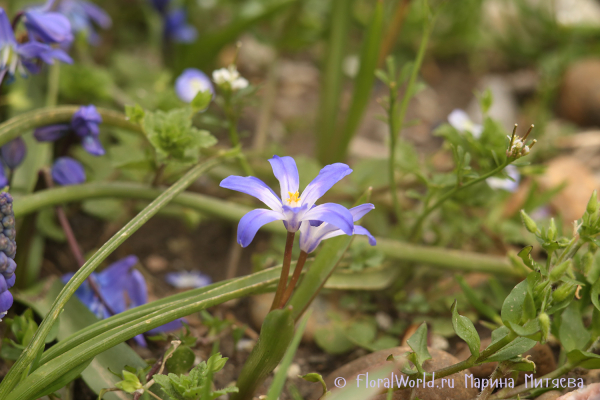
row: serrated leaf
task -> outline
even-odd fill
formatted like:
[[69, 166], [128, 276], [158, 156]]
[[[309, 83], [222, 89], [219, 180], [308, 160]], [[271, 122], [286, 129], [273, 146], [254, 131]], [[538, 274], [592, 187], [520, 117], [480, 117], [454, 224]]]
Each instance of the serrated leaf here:
[[422, 366], [423, 362], [432, 358], [428, 351], [427, 344], [427, 325], [424, 321], [419, 327], [411, 337], [407, 341], [407, 343], [416, 354], [419, 366]]
[[471, 352], [472, 356], [478, 357], [480, 352], [480, 347], [481, 345], [479, 336], [472, 322], [466, 317], [459, 315], [457, 311], [457, 300], [455, 300], [451, 308], [452, 316], [452, 323], [454, 330], [458, 336], [466, 342]]

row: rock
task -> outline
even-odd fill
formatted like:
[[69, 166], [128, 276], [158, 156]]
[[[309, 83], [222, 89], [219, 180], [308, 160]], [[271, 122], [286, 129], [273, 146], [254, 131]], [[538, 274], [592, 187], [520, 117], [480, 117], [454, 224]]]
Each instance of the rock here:
[[545, 393], [540, 396], [536, 397], [536, 400], [555, 400], [562, 396], [562, 392], [558, 391], [550, 391]]
[[600, 124], [600, 59], [594, 58], [577, 61], [569, 66], [565, 73], [561, 86], [558, 107], [558, 111], [559, 115], [576, 123], [584, 126]]
[[[530, 360], [536, 364], [536, 372], [533, 374], [536, 379], [551, 372], [556, 369], [556, 362], [551, 348], [546, 344], [538, 344], [522, 356], [530, 356]], [[481, 378], [489, 378], [498, 363], [492, 362], [471, 367], [470, 370], [473, 373], [474, 377]], [[470, 356], [470, 352], [468, 348], [463, 348], [456, 356], [460, 361], [465, 360]], [[491, 338], [486, 338], [481, 341], [481, 352], [491, 343]], [[521, 372], [518, 379], [518, 384], [524, 383], [524, 378], [525, 372]]]
[[600, 400], [600, 383], [595, 383], [581, 389], [566, 394], [558, 398], [557, 400]]
[[[328, 388], [335, 388], [334, 380], [339, 377], [345, 378], [348, 383], [352, 382], [356, 382], [357, 375], [365, 372], [372, 371], [389, 363], [386, 359], [391, 353], [395, 356], [399, 356], [412, 350], [407, 346], [399, 347], [378, 351], [359, 358], [343, 366], [330, 374], [325, 379]], [[469, 400], [477, 396], [478, 392], [477, 388], [465, 387], [465, 371], [446, 377], [446, 379], [454, 379], [454, 388], [422, 388], [416, 390], [416, 396], [422, 400], [444, 400], [448, 399], [459, 400]], [[425, 371], [430, 372], [458, 363], [458, 359], [446, 352], [430, 348], [428, 349], [433, 359], [425, 361], [423, 365]], [[393, 400], [408, 400], [410, 395], [408, 390], [394, 391]], [[317, 400], [322, 392], [320, 387], [315, 390], [311, 399]], [[382, 394], [372, 398], [374, 400], [385, 400], [387, 395]], [[440, 385], [437, 380], [434, 385]], [[402, 375], [398, 370], [395, 373]]]
[[588, 167], [575, 158], [566, 156], [553, 159], [547, 164], [547, 168], [545, 172], [538, 180], [542, 190], [551, 190], [562, 184], [567, 184], [562, 190], [552, 198], [550, 202], [551, 206], [561, 214], [566, 226], [571, 225], [573, 221], [582, 217], [586, 209], [587, 204], [593, 191], [599, 188], [598, 181]]

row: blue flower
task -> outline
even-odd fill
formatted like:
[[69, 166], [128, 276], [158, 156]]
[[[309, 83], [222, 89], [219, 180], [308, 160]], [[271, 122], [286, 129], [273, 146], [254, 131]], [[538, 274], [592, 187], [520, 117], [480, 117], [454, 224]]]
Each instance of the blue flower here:
[[111, 27], [112, 21], [109, 15], [101, 8], [95, 4], [87, 1], [79, 0], [63, 0], [58, 3], [57, 11], [66, 16], [70, 22], [73, 33], [82, 32], [86, 34], [89, 42], [95, 45], [99, 43], [99, 38], [94, 26], [97, 26], [103, 29], [107, 29]]
[[198, 69], [193, 68], [189, 68], [184, 70], [182, 74], [175, 80], [175, 90], [178, 97], [183, 101], [187, 103], [190, 103], [200, 91], [210, 91], [214, 97], [214, 88], [208, 76]]
[[[75, 293], [79, 300], [101, 320], [112, 316], [110, 310], [117, 313], [146, 304], [148, 300], [147, 295], [147, 287], [145, 279], [141, 273], [133, 267], [140, 261], [136, 256], [131, 255], [113, 263], [99, 273], [92, 273], [88, 279], [92, 280], [103, 299], [100, 299], [87, 281], [80, 286]], [[176, 329], [182, 326], [179, 319], [154, 330], [155, 332]], [[61, 277], [64, 283], [68, 282], [74, 274], [70, 273]], [[142, 335], [138, 335], [135, 339], [140, 345], [146, 345]]]
[[201, 273], [198, 271], [185, 271], [183, 272], [177, 272], [167, 273], [165, 278], [168, 283], [173, 286], [180, 289], [193, 288], [200, 288], [208, 285], [212, 283], [212, 281], [210, 277]]
[[59, 157], [55, 162], [52, 168], [51, 173], [53, 179], [57, 184], [65, 186], [66, 185], [73, 185], [85, 182], [86, 178], [83, 166], [77, 161], [69, 157]]
[[55, 141], [63, 137], [67, 134], [72, 131], [80, 137], [82, 146], [89, 154], [96, 156], [104, 155], [105, 151], [99, 139], [99, 125], [102, 121], [102, 118], [94, 105], [81, 106], [73, 115], [70, 124], [58, 124], [46, 126], [38, 128], [34, 131], [34, 136], [37, 140], [42, 142], [49, 141]]
[[0, 234], [0, 322], [7, 312], [13, 304], [13, 296], [8, 290], [14, 286], [16, 279], [15, 271], [17, 266], [14, 260], [16, 253], [16, 244], [15, 239], [16, 235], [14, 214], [12, 206], [13, 200], [9, 193], [3, 192], [0, 195], [0, 218], [2, 231]]
[[21, 164], [24, 159], [26, 155], [27, 150], [26, 145], [22, 137], [17, 137], [0, 148], [0, 152], [2, 159], [9, 169], [13, 170]]
[[170, 0], [151, 0], [152, 5], [159, 13], [164, 14], [170, 2]]
[[35, 39], [44, 43], [51, 44], [70, 45], [73, 40], [73, 35], [71, 29], [71, 25], [67, 17], [58, 12], [54, 12], [50, 11], [55, 0], [50, 0], [46, 5], [40, 8], [33, 8], [24, 12], [24, 23], [31, 36]]
[[34, 40], [20, 44], [16, 41], [12, 27], [4, 9], [0, 8], [0, 82], [2, 82], [7, 75], [9, 80], [12, 80], [17, 71], [24, 77], [28, 72], [37, 73], [40, 69], [40, 63], [52, 64], [56, 60], [67, 63], [72, 63], [72, 59], [62, 50]]
[[[310, 221], [304, 221], [300, 228], [300, 249], [307, 253], [311, 253], [317, 248], [321, 241], [327, 239], [345, 234], [342, 230], [328, 223], [315, 224]], [[375, 205], [367, 203], [353, 208], [349, 210], [352, 215], [353, 222], [360, 220], [363, 216], [373, 209]], [[371, 246], [376, 245], [376, 239], [372, 236], [368, 230], [361, 226], [357, 225], [353, 225], [353, 234], [366, 235]]]
[[338, 204], [330, 203], [315, 206], [315, 202], [321, 197], [336, 183], [352, 171], [346, 164], [340, 163], [331, 164], [323, 168], [315, 179], [309, 183], [301, 195], [299, 193], [299, 176], [295, 161], [290, 157], [280, 157], [275, 155], [270, 161], [275, 177], [279, 180], [281, 191], [281, 198], [260, 179], [253, 177], [229, 176], [220, 183], [221, 187], [241, 192], [255, 197], [267, 205], [270, 209], [255, 209], [243, 216], [238, 225], [238, 243], [245, 247], [250, 244], [259, 228], [267, 223], [281, 219], [289, 232], [297, 232], [303, 221], [319, 221], [328, 223], [340, 229], [347, 235], [352, 235], [354, 231], [353, 219], [351, 213], [344, 207]]
[[175, 42], [184, 43], [190, 43], [195, 41], [197, 37], [197, 31], [194, 26], [186, 23], [187, 15], [186, 11], [181, 7], [170, 12], [165, 16], [164, 27], [165, 36], [171, 39]]

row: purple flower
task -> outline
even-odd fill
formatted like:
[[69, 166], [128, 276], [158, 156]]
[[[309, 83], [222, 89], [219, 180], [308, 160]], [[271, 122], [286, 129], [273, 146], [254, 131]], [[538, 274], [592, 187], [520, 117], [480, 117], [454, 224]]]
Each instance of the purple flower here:
[[193, 288], [200, 288], [208, 285], [212, 283], [212, 281], [210, 277], [201, 273], [198, 271], [185, 271], [183, 272], [177, 272], [167, 273], [165, 278], [168, 283], [173, 286], [180, 289]]
[[7, 75], [9, 80], [12, 80], [16, 72], [24, 76], [28, 73], [37, 73], [40, 69], [40, 63], [52, 64], [55, 59], [67, 63], [72, 63], [72, 60], [63, 50], [54, 48], [49, 45], [32, 40], [22, 44], [17, 44], [12, 27], [4, 9], [0, 8], [0, 83]]
[[245, 247], [251, 242], [260, 227], [272, 221], [282, 220], [288, 232], [297, 232], [303, 221], [319, 221], [328, 223], [342, 230], [345, 234], [352, 235], [354, 231], [353, 219], [351, 213], [344, 207], [338, 204], [330, 203], [315, 206], [315, 202], [321, 197], [336, 183], [352, 171], [346, 164], [340, 163], [331, 164], [323, 168], [315, 179], [309, 183], [301, 195], [299, 193], [299, 176], [295, 161], [290, 157], [280, 157], [275, 155], [270, 161], [275, 177], [279, 180], [281, 191], [281, 198], [260, 179], [253, 177], [229, 176], [220, 183], [221, 187], [245, 193], [255, 197], [267, 205], [270, 209], [255, 209], [243, 216], [238, 225], [238, 243]]
[[49, 11], [53, 5], [54, 0], [50, 0], [44, 7], [31, 9], [24, 12], [24, 23], [31, 36], [35, 39], [48, 44], [59, 44], [68, 46], [73, 41], [73, 37], [71, 29], [71, 25], [67, 17], [58, 12]]
[[[131, 255], [113, 263], [101, 272], [91, 274], [88, 279], [92, 280], [103, 298], [100, 299], [87, 281], [80, 286], [75, 293], [79, 300], [100, 319], [108, 318], [112, 315], [110, 310], [117, 313], [146, 304], [148, 300], [147, 295], [147, 287], [145, 279], [141, 273], [133, 267], [140, 261], [136, 256]], [[152, 331], [174, 330], [181, 327], [181, 320], [176, 320]], [[141, 345], [145, 345], [145, 340], [141, 334], [134, 338]], [[74, 274], [70, 273], [62, 277], [63, 282], [68, 282]]]
[[183, 101], [187, 103], [190, 103], [200, 91], [210, 91], [214, 97], [214, 88], [208, 76], [198, 69], [193, 68], [189, 68], [184, 70], [182, 74], [175, 80], [175, 90], [178, 97]]
[[186, 23], [187, 15], [186, 11], [182, 8], [179, 8], [168, 13], [165, 17], [165, 24], [164, 31], [166, 37], [171, 39], [175, 42], [184, 43], [190, 43], [196, 40], [197, 36], [197, 31], [194, 26]]
[[0, 152], [3, 160], [6, 165], [12, 170], [19, 166], [25, 157], [27, 150], [26, 145], [22, 137], [17, 137], [0, 148]]
[[72, 131], [80, 137], [82, 146], [89, 154], [96, 156], [104, 155], [105, 151], [99, 139], [99, 125], [102, 121], [102, 118], [93, 104], [86, 106], [82, 106], [74, 113], [70, 124], [58, 124], [37, 128], [34, 132], [34, 137], [39, 141], [55, 141], [63, 137], [68, 133]]
[[84, 168], [79, 162], [69, 157], [60, 157], [55, 162], [51, 171], [53, 181], [62, 186], [79, 184], [83, 183], [86, 179]]
[[93, 44], [98, 44], [99, 40], [98, 34], [96, 32], [95, 25], [103, 29], [107, 29], [111, 27], [112, 21], [109, 15], [101, 8], [95, 4], [87, 1], [79, 0], [63, 0], [58, 3], [57, 11], [66, 16], [70, 22], [73, 33], [83, 32], [87, 34], [88, 41]]
[[14, 260], [16, 253], [16, 244], [15, 239], [16, 235], [14, 213], [12, 207], [13, 200], [10, 194], [3, 191], [0, 195], [0, 219], [1, 223], [0, 228], [2, 231], [0, 234], [0, 322], [7, 312], [13, 304], [13, 296], [8, 290], [14, 286], [16, 279], [15, 271], [17, 266]]
[[[317, 248], [321, 241], [327, 239], [345, 234], [342, 230], [328, 223], [315, 224], [310, 221], [304, 221], [300, 228], [300, 249], [307, 253], [311, 253]], [[352, 216], [354, 222], [358, 221], [367, 213], [374, 209], [374, 205], [367, 203], [353, 208], [349, 210]], [[357, 225], [353, 225], [353, 234], [366, 235], [371, 246], [376, 245], [376, 239], [372, 236], [368, 230], [361, 226]]]

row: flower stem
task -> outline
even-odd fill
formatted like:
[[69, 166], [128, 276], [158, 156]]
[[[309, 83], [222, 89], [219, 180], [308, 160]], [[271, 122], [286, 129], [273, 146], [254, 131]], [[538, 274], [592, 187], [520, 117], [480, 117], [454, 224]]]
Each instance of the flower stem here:
[[394, 211], [396, 216], [396, 224], [401, 224], [402, 220], [401, 215], [401, 210], [398, 198], [397, 187], [395, 176], [395, 167], [397, 139], [397, 128], [396, 124], [397, 120], [395, 115], [396, 109], [396, 91], [397, 87], [394, 81], [390, 86], [388, 116], [388, 120], [390, 135], [390, 144], [388, 164], [389, 184], [389, 189], [391, 194]]
[[279, 307], [283, 308], [291, 296], [296, 285], [301, 275], [303, 267], [307, 259], [308, 255], [305, 251], [301, 251], [300, 255], [299, 255], [295, 269], [291, 280], [283, 295], [283, 297], [280, 303]]
[[279, 307], [281, 301], [286, 287], [291, 263], [293, 246], [294, 244], [295, 232], [289, 232], [288, 230], [287, 235], [285, 248], [281, 274], [279, 282], [275, 296], [271, 307], [271, 311]]
[[496, 168], [481, 176], [465, 184], [458, 183], [456, 186], [448, 191], [443, 195], [432, 205], [425, 208], [415, 223], [411, 230], [410, 237], [411, 242], [415, 242], [419, 240], [423, 222], [430, 213], [440, 206], [447, 200], [459, 191], [476, 184], [490, 177], [503, 170], [510, 162], [509, 158], [506, 161]]

